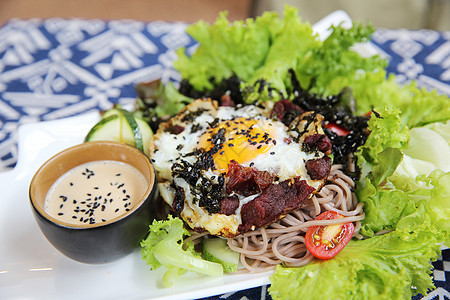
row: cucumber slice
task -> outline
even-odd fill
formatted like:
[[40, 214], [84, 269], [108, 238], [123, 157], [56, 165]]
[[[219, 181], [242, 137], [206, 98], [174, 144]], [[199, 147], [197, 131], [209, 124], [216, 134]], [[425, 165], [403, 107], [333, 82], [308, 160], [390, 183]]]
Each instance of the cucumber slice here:
[[139, 127], [140, 131], [142, 135], [143, 147], [143, 152], [148, 155], [149, 155], [149, 150], [150, 140], [151, 140], [153, 136], [153, 132], [148, 123], [141, 119], [137, 117], [135, 117], [135, 119]]
[[146, 122], [140, 119], [135, 118], [131, 112], [120, 108], [115, 108], [107, 111], [103, 114], [102, 119], [91, 130], [86, 137], [84, 141], [103, 140], [110, 140], [123, 142], [134, 146], [148, 155], [148, 146], [153, 135], [152, 130]]
[[[129, 130], [131, 130], [132, 134], [134, 137], [134, 143], [133, 145], [140, 150], [143, 151], [143, 141], [141, 132], [136, 120], [135, 119], [133, 115], [133, 114], [128, 111], [122, 109], [118, 109], [122, 115], [125, 119], [127, 124], [128, 124]], [[126, 131], [125, 126], [121, 127]], [[125, 133], [124, 131], [123, 134]]]
[[91, 129], [84, 140], [85, 142], [94, 141], [116, 141], [121, 142], [130, 143], [134, 145], [134, 137], [130, 134], [132, 133], [122, 130], [123, 126], [122, 126], [125, 121], [121, 119], [118, 115], [111, 115], [103, 119], [102, 119], [96, 124]]
[[128, 111], [121, 108], [114, 108], [105, 112], [102, 117], [103, 119], [114, 115], [118, 116], [121, 120], [120, 133], [120, 141], [124, 142], [131, 145], [135, 146], [142, 151], [143, 149], [143, 144], [142, 135], [139, 127], [132, 113]]
[[229, 273], [236, 272], [238, 267], [239, 259], [239, 253], [231, 250], [227, 244], [227, 240], [220, 238], [211, 238], [203, 240], [203, 255], [206, 260], [219, 263], [223, 266], [225, 272]]
[[104, 112], [102, 116], [102, 119], [106, 118], [113, 115], [121, 116], [122, 114], [119, 109], [115, 108], [111, 109], [110, 109]]

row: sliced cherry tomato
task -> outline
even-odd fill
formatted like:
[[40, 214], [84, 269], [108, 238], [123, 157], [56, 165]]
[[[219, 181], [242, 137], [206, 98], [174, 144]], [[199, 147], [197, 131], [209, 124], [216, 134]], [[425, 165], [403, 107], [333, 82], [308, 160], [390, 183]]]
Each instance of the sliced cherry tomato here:
[[[320, 226], [313, 226], [309, 227], [305, 237], [305, 244], [308, 250], [316, 257], [324, 260], [333, 258], [336, 255], [346, 246], [352, 237], [354, 232], [354, 226], [352, 222], [334, 225]], [[329, 220], [343, 218], [342, 214], [332, 211], [326, 211], [317, 216], [315, 220]]]
[[334, 123], [329, 123], [325, 125], [325, 128], [327, 128], [334, 132], [335, 133], [340, 136], [345, 136], [349, 134], [350, 132], [350, 131]]

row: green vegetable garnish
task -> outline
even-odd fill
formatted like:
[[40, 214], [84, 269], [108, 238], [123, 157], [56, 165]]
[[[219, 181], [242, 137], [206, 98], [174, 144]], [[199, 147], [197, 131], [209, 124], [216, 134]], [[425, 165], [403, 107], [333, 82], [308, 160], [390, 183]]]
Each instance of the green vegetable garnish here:
[[244, 102], [249, 103], [259, 100], [277, 100], [287, 96], [291, 85], [291, 76], [288, 71], [292, 68], [303, 87], [311, 87], [313, 92], [326, 94], [336, 94], [344, 87], [363, 78], [361, 73], [382, 70], [386, 65], [386, 61], [377, 56], [364, 58], [350, 49], [354, 43], [368, 40], [373, 31], [372, 27], [359, 24], [352, 28], [332, 27], [332, 33], [324, 42], [314, 33], [310, 24], [301, 21], [295, 8], [286, 6], [283, 19], [273, 12], [266, 12], [260, 17], [230, 23], [223, 13], [213, 25], [200, 21], [188, 27], [187, 32], [200, 44], [194, 55], [188, 56], [183, 48], [177, 51], [178, 59], [173, 65], [189, 83], [198, 91], [210, 90], [224, 79], [235, 75], [244, 82], [242, 86]]
[[[425, 293], [433, 287], [432, 280], [430, 276], [432, 266], [430, 262], [439, 256], [439, 244], [442, 238], [442, 234], [431, 226], [424, 218], [420, 219], [425, 222], [417, 225], [414, 229], [397, 230], [387, 234], [359, 241], [351, 241], [335, 258], [328, 260], [317, 260], [301, 268], [289, 268], [278, 266], [274, 275], [270, 277], [272, 285], [268, 290], [274, 299], [410, 299], [413, 294]], [[420, 217], [426, 217], [424, 213]]]
[[215, 276], [223, 276], [223, 268], [221, 264], [204, 260], [195, 251], [192, 242], [184, 246], [183, 239], [191, 234], [183, 227], [183, 221], [178, 218], [173, 218], [170, 214], [167, 220], [160, 221], [154, 220], [149, 227], [149, 233], [147, 238], [141, 242], [141, 253], [142, 257], [152, 269], [158, 269], [161, 265], [169, 269], [163, 277], [163, 285], [166, 287], [172, 286], [175, 280], [186, 271], [192, 271], [203, 274]]

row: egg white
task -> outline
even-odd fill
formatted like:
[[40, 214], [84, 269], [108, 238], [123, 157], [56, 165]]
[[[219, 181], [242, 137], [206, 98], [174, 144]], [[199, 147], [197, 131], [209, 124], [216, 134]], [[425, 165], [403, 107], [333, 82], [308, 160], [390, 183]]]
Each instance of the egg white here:
[[[192, 193], [190, 185], [183, 178], [172, 178], [172, 165], [183, 160], [193, 164], [198, 157], [189, 154], [199, 149], [199, 142], [203, 134], [210, 128], [210, 124], [238, 118], [250, 118], [259, 122], [254, 126], [260, 126], [264, 132], [270, 131], [270, 137], [277, 142], [270, 142], [270, 149], [264, 152], [260, 152], [253, 159], [238, 162], [245, 167], [253, 167], [261, 171], [267, 171], [281, 181], [299, 177], [308, 181], [309, 186], [320, 188], [321, 182], [310, 180], [305, 165], [305, 161], [318, 157], [316, 153], [305, 153], [299, 143], [295, 142], [296, 132], [291, 132], [283, 123], [266, 117], [259, 107], [250, 105], [239, 108], [229, 107], [209, 107], [192, 119], [184, 121], [181, 116], [176, 119], [176, 124], [185, 128], [180, 133], [174, 134], [169, 131], [158, 131], [152, 146], [151, 157], [161, 183], [160, 188], [162, 196], [168, 204], [172, 205], [175, 190], [170, 186], [172, 181], [184, 190], [185, 195], [184, 208], [180, 216], [193, 228], [204, 228], [212, 234], [227, 236], [232, 236], [236, 234], [241, 223], [240, 211], [243, 205], [257, 197], [257, 194], [246, 197], [238, 195], [240, 202], [235, 214], [229, 216], [216, 213], [211, 214], [203, 208], [199, 206]], [[213, 169], [201, 170], [203, 177], [216, 180], [223, 171]], [[195, 104], [187, 109], [196, 112]], [[244, 151], [255, 151], [255, 149], [240, 149]]]

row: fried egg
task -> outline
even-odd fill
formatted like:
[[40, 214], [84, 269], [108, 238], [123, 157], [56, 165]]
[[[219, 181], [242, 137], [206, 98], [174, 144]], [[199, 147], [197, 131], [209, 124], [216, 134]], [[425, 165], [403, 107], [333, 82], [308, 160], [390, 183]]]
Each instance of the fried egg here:
[[[298, 118], [288, 126], [277, 120], [270, 118], [270, 104], [264, 107], [251, 105], [239, 107], [218, 107], [216, 101], [199, 99], [186, 106], [178, 115], [161, 124], [150, 145], [150, 155], [158, 175], [160, 194], [167, 204], [187, 222], [191, 228], [200, 231], [206, 230], [211, 234], [232, 237], [242, 233], [240, 229], [242, 224], [241, 211], [242, 207], [259, 196], [260, 191], [251, 195], [235, 193], [227, 194], [226, 189], [230, 162], [236, 162], [244, 168], [269, 172], [274, 184], [297, 178], [304, 180], [316, 191], [324, 184], [324, 179], [312, 180], [304, 163], [327, 155], [319, 151], [303, 151], [302, 142], [308, 135], [323, 134], [320, 115]], [[219, 210], [221, 198], [234, 197], [239, 200], [235, 212], [225, 214]]]

